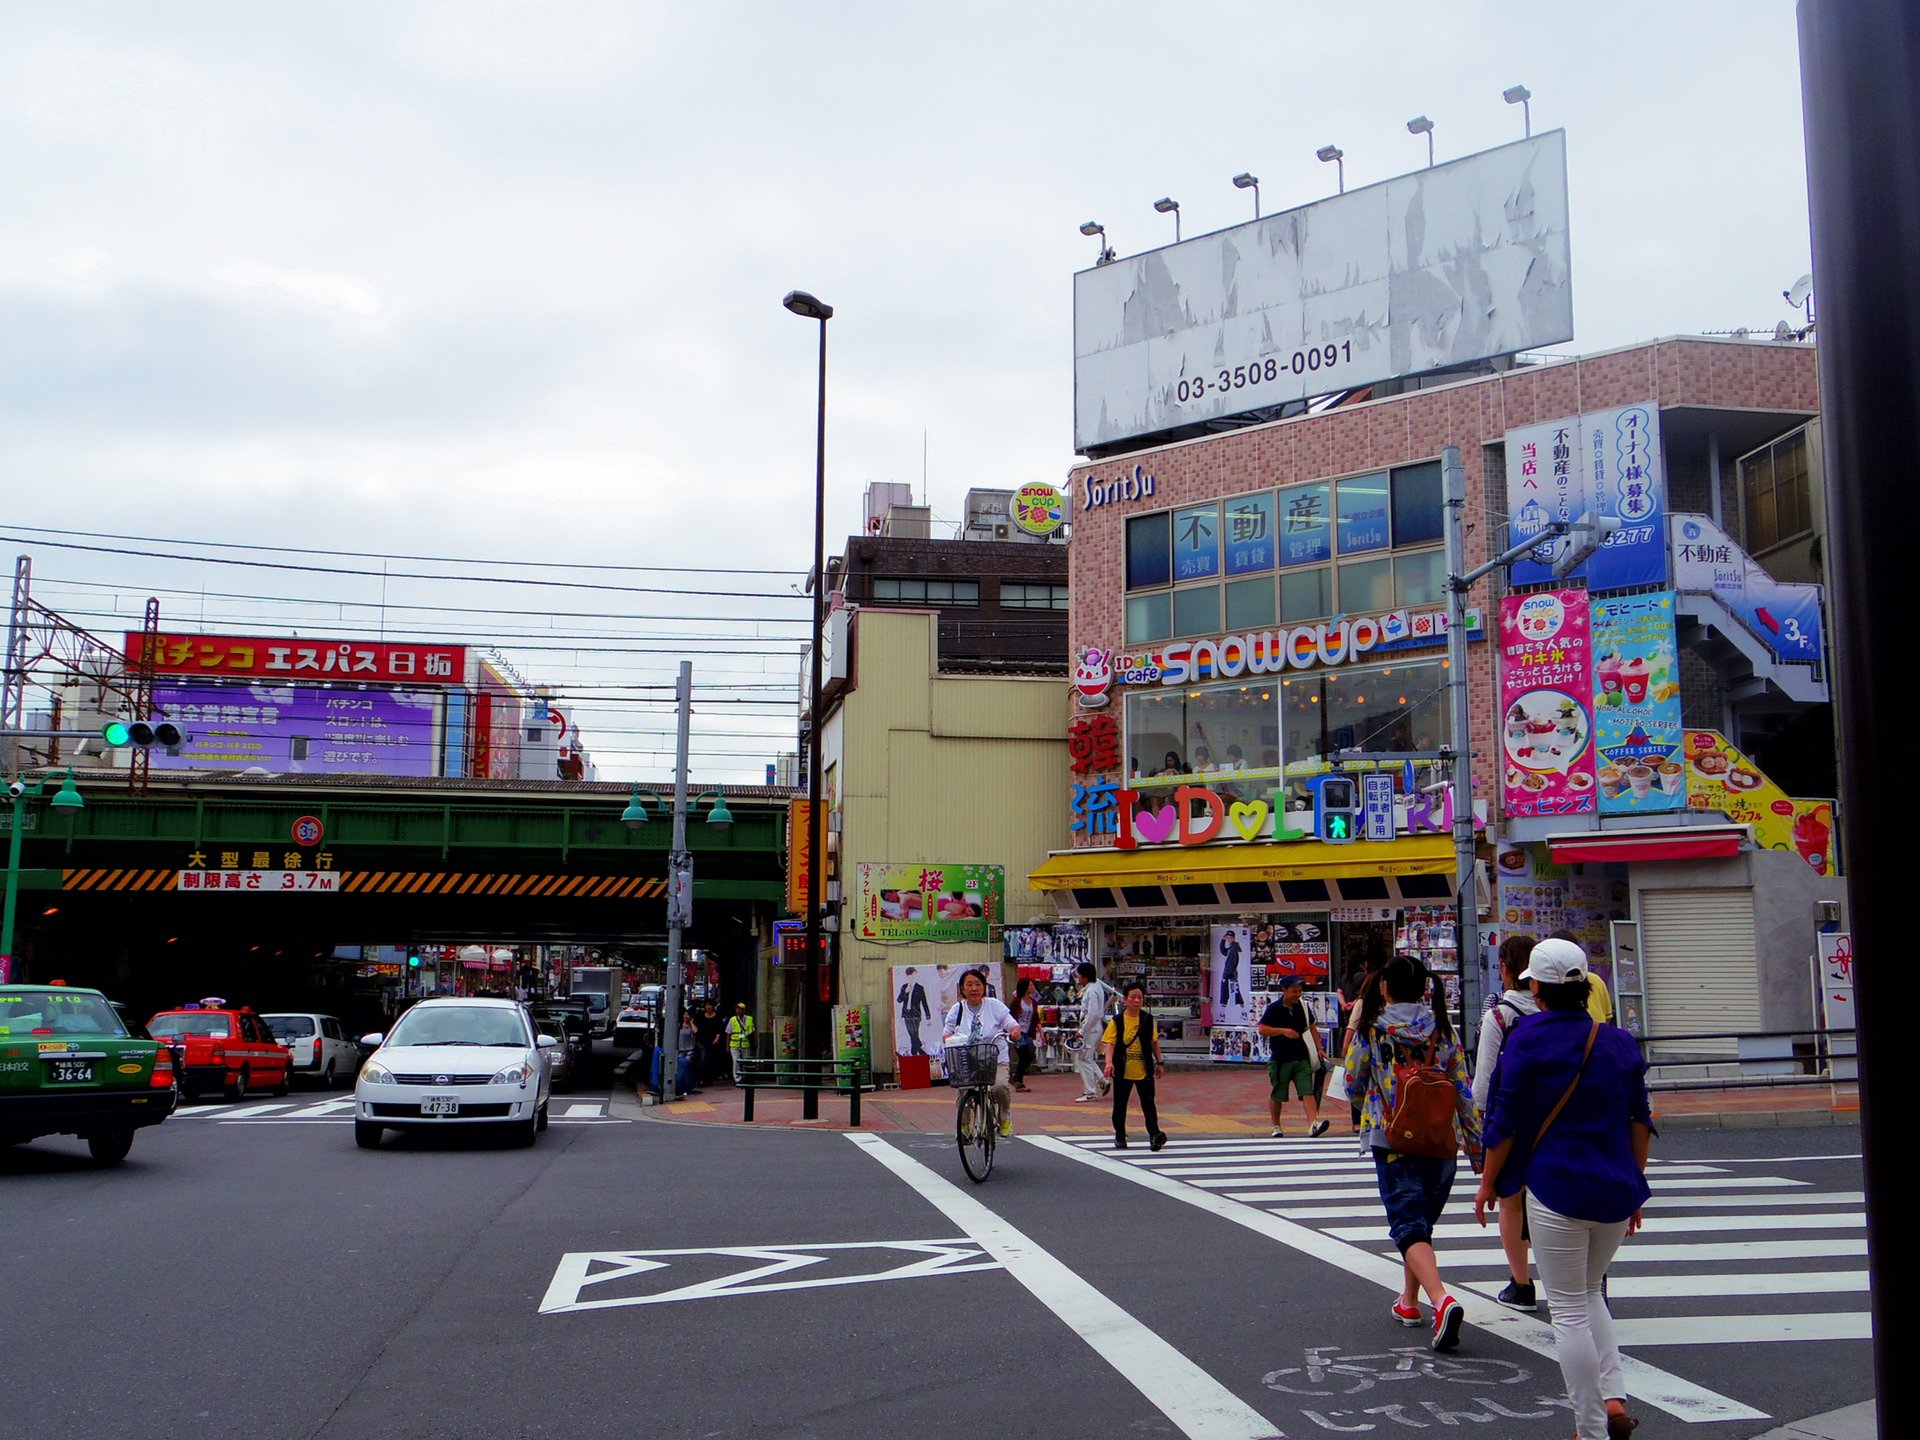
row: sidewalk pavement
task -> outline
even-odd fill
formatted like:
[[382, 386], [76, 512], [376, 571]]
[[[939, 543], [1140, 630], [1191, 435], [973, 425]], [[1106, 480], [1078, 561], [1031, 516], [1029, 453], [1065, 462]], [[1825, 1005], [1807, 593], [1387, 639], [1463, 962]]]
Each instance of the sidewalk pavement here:
[[[1857, 1086], [1798, 1085], [1780, 1087], [1657, 1092], [1653, 1096], [1655, 1123], [1663, 1132], [1683, 1128], [1737, 1129], [1858, 1124]], [[1171, 1067], [1156, 1086], [1161, 1126], [1172, 1136], [1232, 1135], [1265, 1136], [1272, 1131], [1267, 1112], [1268, 1086], [1264, 1066]], [[1082, 1087], [1075, 1073], [1031, 1074], [1028, 1094], [1014, 1094], [1015, 1133], [1102, 1133], [1110, 1128], [1111, 1100], [1076, 1103]], [[879, 1133], [947, 1133], [954, 1123], [954, 1094], [945, 1086], [910, 1090], [888, 1088], [862, 1095], [862, 1130]], [[822, 1091], [818, 1097], [819, 1120], [803, 1121], [800, 1091], [757, 1090], [753, 1125], [846, 1131], [849, 1097]], [[703, 1093], [646, 1111], [649, 1118], [678, 1123], [742, 1125], [743, 1095], [723, 1084], [709, 1086]], [[1283, 1114], [1288, 1135], [1304, 1134], [1307, 1127], [1299, 1101], [1289, 1101]], [[1328, 1107], [1337, 1134], [1351, 1123], [1343, 1105]], [[1137, 1100], [1130, 1107], [1130, 1127], [1139, 1134], [1142, 1127]]]
[[1874, 1440], [1877, 1435], [1876, 1401], [1868, 1400], [1819, 1415], [1813, 1416], [1765, 1432], [1753, 1440]]

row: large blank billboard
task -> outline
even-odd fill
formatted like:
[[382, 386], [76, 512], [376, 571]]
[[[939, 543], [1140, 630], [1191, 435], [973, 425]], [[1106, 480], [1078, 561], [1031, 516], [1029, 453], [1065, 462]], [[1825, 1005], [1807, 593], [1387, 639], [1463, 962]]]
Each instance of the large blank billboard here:
[[1075, 275], [1075, 446], [1084, 451], [1304, 398], [1567, 341], [1573, 337], [1564, 131], [1553, 131]]

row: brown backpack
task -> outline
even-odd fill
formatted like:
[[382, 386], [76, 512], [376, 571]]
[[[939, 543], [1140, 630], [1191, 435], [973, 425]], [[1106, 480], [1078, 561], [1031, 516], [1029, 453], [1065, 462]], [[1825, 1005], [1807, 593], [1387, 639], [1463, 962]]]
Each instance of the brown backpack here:
[[1393, 1065], [1395, 1104], [1386, 1126], [1390, 1152], [1448, 1160], [1457, 1154], [1458, 1144], [1455, 1122], [1459, 1098], [1450, 1076], [1434, 1063], [1438, 1036], [1428, 1044], [1423, 1058], [1399, 1061]]

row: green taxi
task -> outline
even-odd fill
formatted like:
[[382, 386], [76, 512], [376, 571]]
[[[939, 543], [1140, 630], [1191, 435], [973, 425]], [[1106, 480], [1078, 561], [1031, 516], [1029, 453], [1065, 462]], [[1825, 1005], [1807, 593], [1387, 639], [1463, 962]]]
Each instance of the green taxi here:
[[128, 1155], [136, 1129], [162, 1122], [174, 1109], [176, 1092], [172, 1053], [163, 1044], [131, 1036], [110, 1002], [99, 991], [63, 986], [0, 985], [0, 1145], [17, 1145], [46, 1135], [69, 1134], [85, 1139], [95, 1162], [116, 1164]]

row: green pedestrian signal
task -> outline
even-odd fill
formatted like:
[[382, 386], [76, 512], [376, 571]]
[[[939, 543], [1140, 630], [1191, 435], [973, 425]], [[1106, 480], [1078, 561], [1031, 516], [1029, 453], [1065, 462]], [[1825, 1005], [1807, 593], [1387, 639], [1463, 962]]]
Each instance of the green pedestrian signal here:
[[1315, 830], [1319, 839], [1331, 843], [1352, 843], [1356, 838], [1361, 808], [1359, 789], [1354, 779], [1339, 775], [1325, 775], [1315, 783]]

